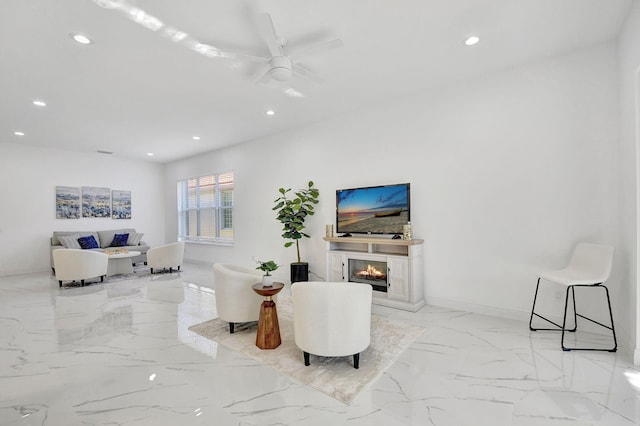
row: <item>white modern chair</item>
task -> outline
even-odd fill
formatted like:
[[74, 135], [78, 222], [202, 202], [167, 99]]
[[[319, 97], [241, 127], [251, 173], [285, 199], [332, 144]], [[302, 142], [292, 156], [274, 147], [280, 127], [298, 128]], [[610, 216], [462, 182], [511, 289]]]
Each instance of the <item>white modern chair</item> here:
[[[575, 248], [567, 267], [561, 270], [544, 272], [539, 275], [536, 287], [529, 325], [530, 330], [534, 331], [543, 330], [562, 331], [561, 346], [564, 351], [577, 350], [596, 350], [614, 352], [618, 349], [608, 288], [603, 284], [610, 277], [614, 250], [611, 246], [588, 243], [578, 243]], [[569, 347], [565, 346], [565, 331], [575, 332], [577, 328], [577, 321], [579, 317], [611, 331], [613, 338], [613, 348], [597, 348]], [[566, 286], [566, 292], [562, 326], [535, 312], [537, 298], [541, 279]], [[610, 322], [610, 326], [594, 320], [576, 312], [575, 287], [604, 289], [608, 306]], [[572, 299], [574, 327], [570, 329], [567, 328], [567, 317], [570, 294]], [[554, 328], [538, 328], [533, 326], [534, 317], [540, 318], [554, 326]]]
[[179, 272], [183, 261], [185, 246], [185, 242], [177, 242], [150, 248], [147, 252], [147, 264], [150, 269], [150, 273], [153, 274], [155, 269], [164, 268], [169, 268], [169, 272], [172, 273], [175, 266]]
[[[255, 270], [230, 264], [217, 263], [213, 265], [213, 270], [216, 304], [217, 311], [220, 319], [229, 322], [230, 334], [234, 334], [234, 324], [258, 321], [260, 312], [260, 307], [264, 299], [255, 292], [252, 287], [255, 283], [260, 283], [262, 279], [262, 275]], [[275, 296], [273, 300], [278, 300]]]
[[293, 318], [295, 345], [303, 351], [305, 366], [310, 365], [310, 353], [317, 356], [332, 357], [353, 356], [354, 368], [358, 369], [360, 353], [368, 347], [370, 342], [372, 287], [366, 284], [342, 282], [297, 282], [292, 284], [291, 291], [293, 302]]
[[61, 288], [63, 281], [80, 281], [83, 287], [85, 283], [85, 280], [99, 277], [102, 283], [107, 273], [109, 255], [97, 251], [76, 249], [57, 249], [52, 252], [56, 279], [57, 279]]

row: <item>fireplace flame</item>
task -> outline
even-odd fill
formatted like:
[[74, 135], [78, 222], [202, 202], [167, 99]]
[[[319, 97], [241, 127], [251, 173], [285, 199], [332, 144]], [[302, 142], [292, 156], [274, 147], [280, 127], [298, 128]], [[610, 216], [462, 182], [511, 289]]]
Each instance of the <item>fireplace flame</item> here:
[[373, 266], [369, 264], [366, 269], [356, 272], [357, 276], [366, 278], [371, 277], [376, 278], [380, 278], [384, 276], [384, 273]]

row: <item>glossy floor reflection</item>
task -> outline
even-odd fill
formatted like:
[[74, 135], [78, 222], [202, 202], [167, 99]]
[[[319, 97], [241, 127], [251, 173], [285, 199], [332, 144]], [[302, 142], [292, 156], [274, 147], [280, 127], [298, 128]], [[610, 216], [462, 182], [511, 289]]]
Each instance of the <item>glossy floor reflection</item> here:
[[45, 273], [0, 278], [0, 425], [344, 425], [553, 425], [635, 425], [640, 423], [640, 371], [632, 366], [625, 353], [561, 352], [557, 333], [529, 333], [526, 323], [428, 306], [415, 314], [374, 305], [374, 313], [426, 326], [427, 330], [373, 385], [348, 406], [187, 330], [189, 326], [216, 317], [212, 278], [209, 267], [186, 264], [182, 273], [154, 275], [139, 273], [132, 279], [122, 279], [80, 287], [70, 286], [60, 289], [53, 277]]

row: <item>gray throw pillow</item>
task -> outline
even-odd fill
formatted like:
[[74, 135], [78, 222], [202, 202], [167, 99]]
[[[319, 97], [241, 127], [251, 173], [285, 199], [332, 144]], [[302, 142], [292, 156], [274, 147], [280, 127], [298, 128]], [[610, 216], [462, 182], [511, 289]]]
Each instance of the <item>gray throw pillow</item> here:
[[81, 249], [81, 247], [79, 243], [78, 242], [78, 238], [82, 237], [78, 234], [74, 234], [76, 235], [62, 236], [58, 236], [58, 239], [62, 245], [66, 248], [75, 249]]
[[144, 234], [145, 233], [130, 233], [129, 236], [127, 243], [128, 246], [135, 246], [139, 245], [140, 242]]

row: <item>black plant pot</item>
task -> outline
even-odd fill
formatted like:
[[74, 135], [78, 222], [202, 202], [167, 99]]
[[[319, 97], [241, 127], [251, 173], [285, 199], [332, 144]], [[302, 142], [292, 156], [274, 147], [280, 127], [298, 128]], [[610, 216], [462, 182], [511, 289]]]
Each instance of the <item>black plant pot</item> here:
[[290, 268], [291, 283], [295, 282], [308, 281], [308, 270], [309, 270], [307, 262], [297, 262], [295, 263], [291, 263]]

